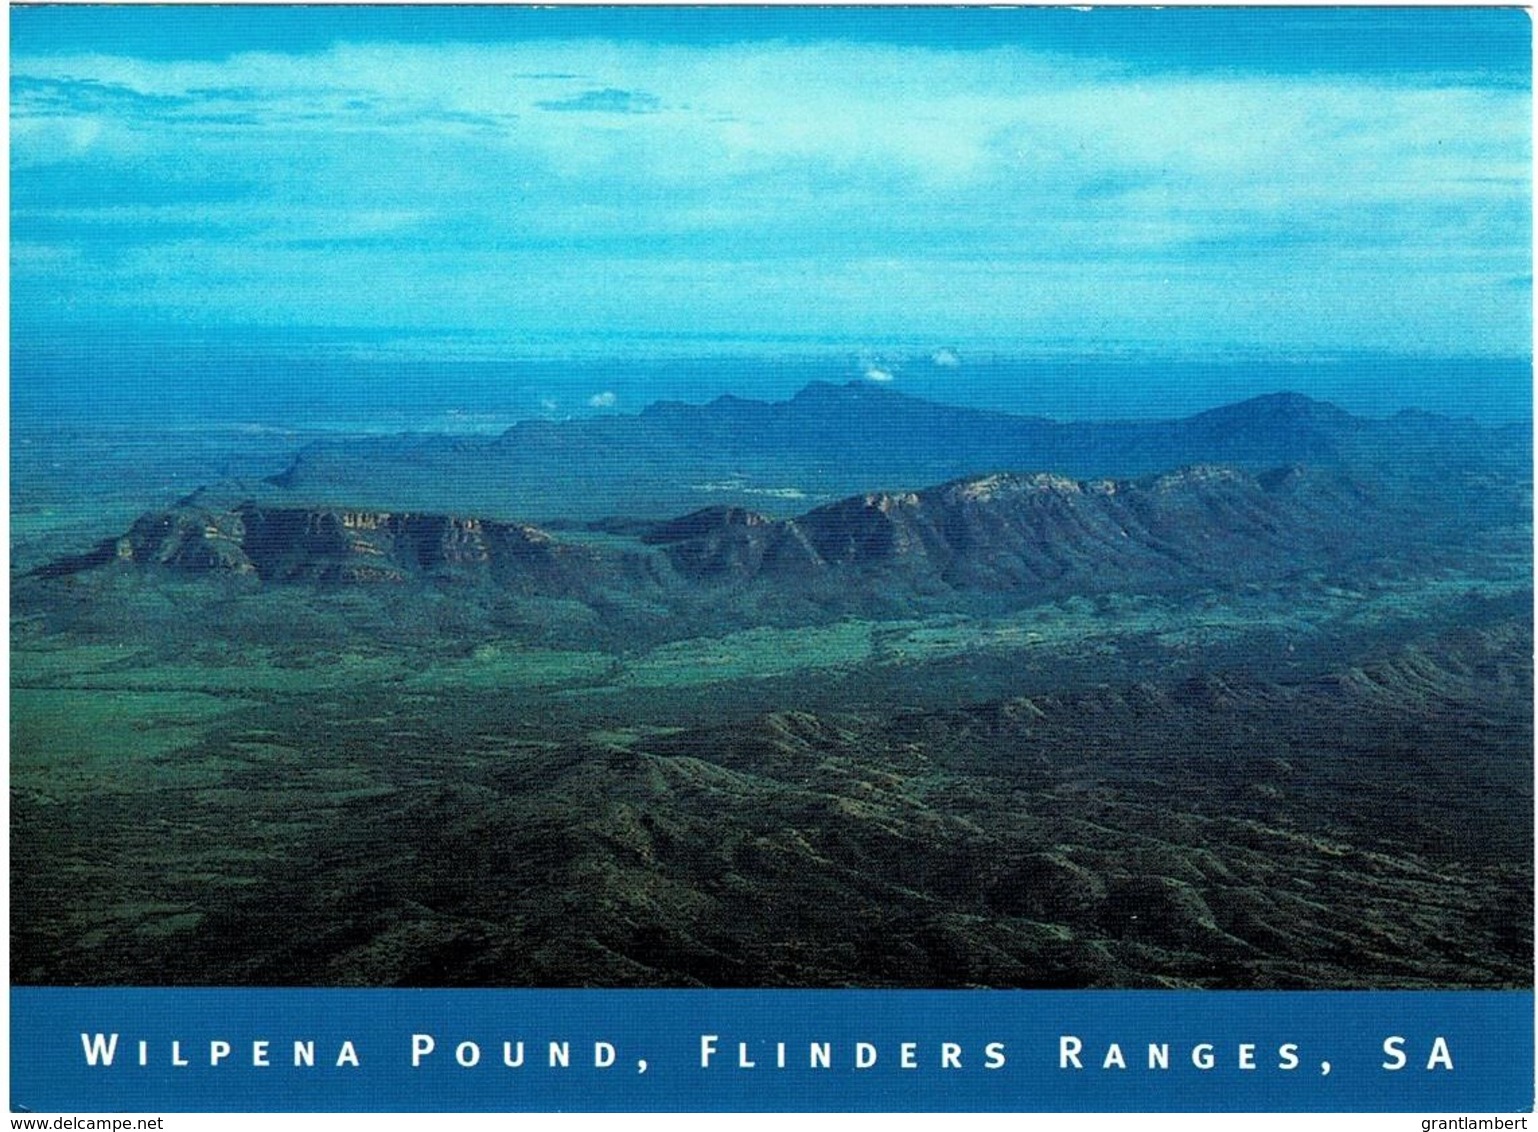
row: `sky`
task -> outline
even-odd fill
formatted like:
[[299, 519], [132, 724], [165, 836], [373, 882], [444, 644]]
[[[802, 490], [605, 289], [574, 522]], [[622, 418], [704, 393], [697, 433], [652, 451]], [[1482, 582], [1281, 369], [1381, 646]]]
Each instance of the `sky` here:
[[307, 333], [428, 343], [475, 335], [512, 340], [753, 340], [1079, 350], [1253, 351], [1277, 356], [1357, 350], [1426, 355], [1525, 355], [1531, 350], [1531, 26], [1523, 11], [1480, 9], [1017, 10], [298, 8], [11, 8], [12, 349], [77, 333]]

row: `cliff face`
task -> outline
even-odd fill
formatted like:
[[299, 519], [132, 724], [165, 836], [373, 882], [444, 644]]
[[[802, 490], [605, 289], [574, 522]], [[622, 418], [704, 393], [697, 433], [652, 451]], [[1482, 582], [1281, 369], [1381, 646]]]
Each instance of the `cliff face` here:
[[1390, 544], [1398, 526], [1376, 509], [1370, 496], [1339, 475], [1284, 468], [1260, 477], [1228, 467], [1199, 466], [1144, 479], [1079, 481], [1051, 474], [998, 474], [964, 479], [914, 492], [866, 492], [785, 520], [734, 507], [709, 508], [664, 522], [628, 524], [627, 537], [560, 538], [530, 525], [434, 514], [244, 506], [222, 509], [192, 503], [140, 518], [124, 536], [38, 572], [53, 578], [117, 562], [159, 566], [192, 573], [244, 575], [270, 583], [367, 584], [420, 582], [489, 585], [530, 594], [581, 597], [607, 585], [620, 594], [645, 589], [684, 592], [758, 586], [795, 592], [813, 584], [824, 598], [858, 607], [873, 596], [933, 595], [956, 592], [1048, 594], [1250, 580], [1313, 567]]
[[190, 573], [248, 576], [263, 583], [356, 584], [454, 584], [488, 586], [517, 593], [605, 602], [703, 595], [718, 603], [740, 589], [797, 598], [812, 590], [825, 608], [861, 609], [895, 600], [1000, 594], [1031, 597], [1262, 580], [1414, 542], [1415, 532], [1340, 474], [1285, 467], [1260, 476], [1209, 464], [1136, 480], [1076, 480], [1057, 475], [1004, 473], [963, 479], [916, 491], [864, 493], [782, 520], [737, 507], [714, 507], [662, 522], [601, 523], [602, 539], [583, 532], [557, 535], [523, 524], [435, 514], [268, 507], [246, 503], [226, 510], [189, 500], [175, 510], [143, 516], [123, 536], [36, 572], [54, 578], [117, 563], [157, 566]]
[[115, 563], [165, 567], [184, 573], [247, 576], [265, 583], [359, 584], [398, 584], [421, 581], [494, 585], [508, 589], [559, 595], [581, 589], [603, 573], [621, 569], [628, 563], [604, 559], [581, 546], [559, 543], [546, 532], [521, 524], [430, 514], [243, 506], [226, 509], [187, 503], [177, 508], [140, 517], [122, 537], [100, 544], [87, 554], [59, 560], [35, 572], [45, 578], [62, 577]]
[[518, 565], [537, 572], [549, 572], [553, 566], [553, 541], [541, 531], [515, 524], [484, 522], [476, 518], [379, 512], [286, 510], [248, 507], [236, 512], [244, 529], [243, 547], [260, 578], [285, 581], [400, 582], [416, 577], [479, 580]]
[[1381, 544], [1370, 498], [1343, 478], [1292, 467], [1259, 478], [1231, 468], [1200, 466], [1146, 479], [1082, 481], [1047, 474], [974, 477], [915, 492], [876, 492], [848, 498], [786, 521], [734, 509], [711, 509], [657, 526], [644, 537], [664, 548], [676, 571], [696, 580], [772, 578], [789, 581], [817, 574], [878, 577], [927, 589], [1010, 590], [1035, 587], [1092, 589], [1267, 575], [1320, 564], [1338, 554]]

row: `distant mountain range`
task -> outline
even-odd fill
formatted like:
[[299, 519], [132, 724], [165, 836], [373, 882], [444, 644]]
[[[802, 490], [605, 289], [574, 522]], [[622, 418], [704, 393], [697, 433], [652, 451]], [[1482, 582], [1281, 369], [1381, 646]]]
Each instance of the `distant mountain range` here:
[[869, 491], [897, 491], [995, 471], [1050, 472], [1075, 479], [1134, 478], [1193, 464], [1222, 464], [1257, 473], [1289, 464], [1342, 471], [1359, 479], [1476, 500], [1493, 479], [1527, 481], [1532, 464], [1531, 431], [1524, 426], [1493, 428], [1413, 411], [1379, 421], [1353, 416], [1333, 406], [1291, 393], [1272, 394], [1174, 421], [1066, 422], [937, 404], [868, 383], [811, 384], [787, 401], [767, 403], [726, 396], [702, 405], [664, 402], [635, 414], [561, 421], [523, 421], [496, 438], [425, 436], [330, 440], [311, 445], [268, 484], [305, 503], [477, 514], [524, 521], [591, 520], [616, 515], [653, 518], [684, 513], [707, 503], [734, 505], [787, 517], [815, 504]]

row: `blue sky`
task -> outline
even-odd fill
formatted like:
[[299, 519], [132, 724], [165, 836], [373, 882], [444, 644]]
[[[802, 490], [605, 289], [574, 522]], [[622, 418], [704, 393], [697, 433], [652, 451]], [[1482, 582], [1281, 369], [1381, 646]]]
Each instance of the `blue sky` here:
[[464, 334], [547, 339], [741, 336], [846, 343], [981, 343], [1053, 348], [1525, 354], [1531, 343], [1531, 32], [1524, 12], [1495, 10], [830, 10], [25, 7], [12, 9], [12, 303], [16, 343], [103, 326], [201, 331], [298, 327], [427, 343]]

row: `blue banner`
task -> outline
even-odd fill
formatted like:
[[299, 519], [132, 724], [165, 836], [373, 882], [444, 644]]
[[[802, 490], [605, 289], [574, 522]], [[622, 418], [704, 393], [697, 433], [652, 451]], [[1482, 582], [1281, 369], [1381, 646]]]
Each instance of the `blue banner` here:
[[1535, 1101], [1532, 992], [1279, 992], [577, 991], [54, 988], [18, 987], [12, 989], [12, 1107], [35, 1111], [612, 1111], [616, 1110], [1113, 1111], [1530, 1111]]

